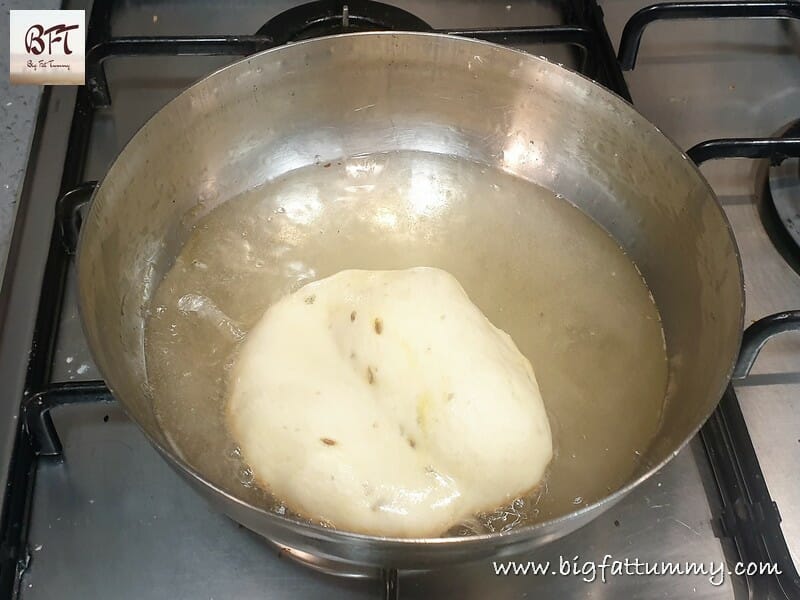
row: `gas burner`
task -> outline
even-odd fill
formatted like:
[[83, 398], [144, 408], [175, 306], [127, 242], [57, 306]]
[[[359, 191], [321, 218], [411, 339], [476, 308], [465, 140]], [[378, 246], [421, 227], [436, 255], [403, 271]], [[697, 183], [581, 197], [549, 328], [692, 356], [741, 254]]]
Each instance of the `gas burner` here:
[[[762, 201], [760, 205], [761, 218], [772, 241], [788, 263], [800, 274], [800, 158], [787, 158], [781, 161], [777, 161], [762, 170], [761, 178], [764, 179]], [[779, 131], [775, 136], [783, 138], [800, 138], [800, 120], [797, 120]]]
[[370, 0], [350, 0], [346, 2], [325, 0], [320, 0], [297, 6], [281, 13], [270, 20], [258, 30], [257, 34], [271, 37], [277, 45], [316, 37], [352, 32], [380, 30], [423, 31], [433, 30], [428, 24], [411, 13], [394, 6]]

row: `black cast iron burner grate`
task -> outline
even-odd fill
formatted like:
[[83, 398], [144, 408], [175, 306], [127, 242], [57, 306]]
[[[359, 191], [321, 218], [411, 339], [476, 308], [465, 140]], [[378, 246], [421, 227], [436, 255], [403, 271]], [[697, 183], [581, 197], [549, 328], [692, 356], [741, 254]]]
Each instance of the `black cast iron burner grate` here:
[[[800, 274], [800, 201], [800, 161], [795, 160], [784, 164], [775, 162], [762, 168], [757, 176], [757, 182], [760, 182], [761, 194], [759, 205], [759, 214], [769, 236], [784, 259]], [[800, 137], [800, 120], [796, 120], [775, 135], [784, 138]]]
[[302, 39], [347, 32], [374, 30], [420, 31], [463, 36], [501, 44], [558, 44], [571, 46], [580, 53], [579, 71], [610, 88], [629, 101], [630, 96], [622, 74], [614, 59], [613, 50], [602, 20], [602, 12], [593, 0], [579, 0], [575, 1], [577, 24], [508, 27], [504, 28], [435, 29], [414, 15], [392, 6], [370, 0], [341, 1], [319, 0], [292, 8], [271, 19], [253, 35], [236, 36], [110, 37], [110, 2], [102, 2], [98, 10], [93, 10], [87, 39], [86, 82], [93, 108], [110, 106], [111, 98], [103, 66], [104, 61], [112, 57], [127, 56], [200, 55], [246, 55]]
[[[0, 530], [0, 595], [14, 598], [30, 556], [26, 546], [30, 504], [38, 460], [60, 459], [61, 445], [49, 414], [54, 407], [89, 402], [114, 402], [103, 381], [49, 384], [54, 349], [70, 256], [75, 250], [82, 209], [88, 202], [97, 183], [82, 183], [95, 108], [111, 105], [111, 98], [103, 66], [105, 60], [118, 56], [245, 55], [298, 39], [343, 32], [374, 29], [431, 31], [473, 37], [497, 43], [539, 43], [568, 45], [579, 52], [580, 71], [630, 101], [630, 96], [621, 71], [633, 68], [643, 30], [649, 24], [660, 19], [756, 17], [799, 18], [799, 2], [684, 2], [656, 4], [641, 10], [630, 19], [622, 35], [618, 63], [603, 23], [602, 12], [594, 0], [575, 0], [567, 4], [569, 25], [456, 30], [432, 28], [413, 15], [388, 5], [364, 0], [345, 2], [317, 1], [292, 9], [267, 23], [253, 36], [110, 37], [111, 1], [96, 0], [89, 21], [87, 45], [87, 85], [79, 88], [70, 131], [55, 224], [51, 238], [31, 351], [25, 393]], [[733, 388], [729, 387], [718, 408], [701, 433], [725, 507], [719, 517], [721, 534], [733, 538], [743, 560], [768, 560], [780, 564], [783, 573], [778, 582], [786, 598], [800, 598], [800, 582], [781, 531], [779, 511], [770, 497]], [[697, 164], [708, 159], [735, 157], [780, 159], [800, 156], [800, 139], [767, 139], [710, 140], [688, 151]], [[737, 374], [744, 376], [767, 339], [783, 331], [800, 330], [800, 311], [770, 316], [752, 325], [745, 333]], [[398, 598], [397, 571], [382, 571], [385, 598]], [[768, 582], [762, 578], [750, 582], [752, 596], [760, 598]]]

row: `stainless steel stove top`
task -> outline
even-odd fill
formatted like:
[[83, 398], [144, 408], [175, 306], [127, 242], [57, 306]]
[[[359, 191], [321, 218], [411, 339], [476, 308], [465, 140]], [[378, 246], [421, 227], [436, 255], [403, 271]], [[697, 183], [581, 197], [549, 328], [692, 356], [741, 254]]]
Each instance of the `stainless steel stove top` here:
[[[296, 564], [235, 523], [210, 509], [166, 466], [115, 404], [91, 404], [58, 408], [52, 415], [64, 446], [63, 459], [41, 459], [36, 472], [27, 542], [30, 558], [19, 585], [20, 598], [131, 598], [381, 598], [384, 591], [380, 581], [343, 579], [319, 574]], [[685, 149], [709, 137], [769, 136], [800, 115], [800, 27], [775, 21], [713, 21], [660, 23], [646, 30], [636, 69], [626, 76], [636, 107]], [[697, 438], [659, 473], [590, 525], [519, 561], [602, 561], [604, 555], [649, 561], [735, 562], [737, 556], [731, 542], [718, 539], [713, 522], [719, 502], [705, 451]], [[22, 389], [24, 372], [10, 368], [22, 360], [14, 357], [31, 337], [35, 310], [75, 96], [73, 88], [54, 88], [42, 101], [48, 111], [34, 155], [16, 233], [16, 267], [6, 277], [10, 292], [0, 352], [8, 390]], [[771, 493], [781, 510], [784, 533], [796, 563], [800, 565], [800, 401], [800, 335], [787, 335], [768, 343], [752, 375], [736, 388]], [[746, 597], [748, 589], [744, 578], [726, 575], [720, 585], [712, 585], [706, 576], [618, 576], [588, 584], [579, 576], [496, 576], [491, 562], [432, 572], [399, 574], [400, 598], [533, 598], [540, 597], [717, 598]], [[114, 102], [95, 117], [84, 179], [100, 179], [117, 153], [143, 122], [188, 84], [233, 59], [221, 57], [118, 58], [105, 65]], [[731, 221], [743, 256], [749, 321], [779, 310], [800, 308], [800, 277], [787, 265], [765, 233], [757, 211], [756, 162], [727, 159], [703, 166]], [[295, 2], [196, 3], [174, 1], [119, 4], [111, 26], [115, 35], [245, 34]], [[561, 17], [556, 5], [535, 2], [451, 0], [444, 2], [393, 2], [440, 28], [559, 23]], [[94, 380], [99, 376], [88, 355], [77, 318], [71, 269], [52, 371], [52, 381]], [[8, 392], [0, 401], [0, 460], [6, 480], [21, 396]], [[602, 4], [611, 38], [616, 42], [626, 20], [646, 3], [641, 0], [607, 0]], [[570, 66], [573, 56], [562, 46], [524, 48]]]

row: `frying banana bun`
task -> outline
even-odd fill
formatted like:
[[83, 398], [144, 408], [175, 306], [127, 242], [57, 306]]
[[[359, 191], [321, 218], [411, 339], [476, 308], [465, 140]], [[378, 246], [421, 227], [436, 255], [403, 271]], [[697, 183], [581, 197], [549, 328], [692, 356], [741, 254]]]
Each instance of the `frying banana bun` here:
[[531, 364], [516, 347], [510, 336], [490, 323], [452, 275], [440, 269], [423, 267], [392, 271], [347, 270], [309, 284], [272, 305], [248, 335], [233, 367], [226, 408], [228, 426], [257, 482], [298, 514], [347, 531], [389, 537], [435, 537], [479, 512], [492, 510], [538, 486], [552, 457], [552, 439], [547, 415]]

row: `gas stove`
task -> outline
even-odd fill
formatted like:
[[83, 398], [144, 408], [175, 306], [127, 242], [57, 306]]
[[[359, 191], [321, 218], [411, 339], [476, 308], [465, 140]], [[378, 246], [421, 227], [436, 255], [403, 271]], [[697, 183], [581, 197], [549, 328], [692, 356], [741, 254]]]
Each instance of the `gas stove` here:
[[[96, 0], [91, 8], [76, 0], [63, 7], [88, 9], [87, 86], [45, 89], [2, 291], [0, 374], [5, 392], [0, 403], [0, 479], [6, 483], [0, 534], [0, 595], [13, 598], [192, 598], [523, 598], [527, 597], [730, 598], [799, 598], [800, 549], [800, 335], [772, 335], [800, 328], [800, 290], [798, 230], [800, 119], [800, 4], [796, 2], [681, 2], [649, 7], [641, 0], [605, 0], [602, 12], [594, 0], [394, 2], [392, 6], [365, 1], [303, 3], [273, 0], [225, 3], [170, 0], [131, 3]], [[699, 162], [730, 218], [741, 251], [746, 283], [748, 328], [736, 380], [699, 436], [666, 467], [590, 525], [527, 556], [511, 557], [521, 563], [599, 565], [605, 559], [725, 565], [725, 575], [711, 582], [708, 574], [596, 576], [587, 573], [499, 576], [492, 561], [418, 573], [387, 569], [375, 577], [345, 578], [310, 568], [210, 508], [169, 469], [111, 398], [89, 356], [77, 317], [73, 255], [83, 211], [95, 184], [137, 129], [163, 105], [194, 81], [241, 56], [300, 39], [346, 31], [373, 29], [433, 30], [511, 45], [579, 70], [628, 100]], [[747, 576], [726, 573], [738, 563], [775, 563], [783, 574]], [[610, 39], [619, 40], [618, 58]]]

